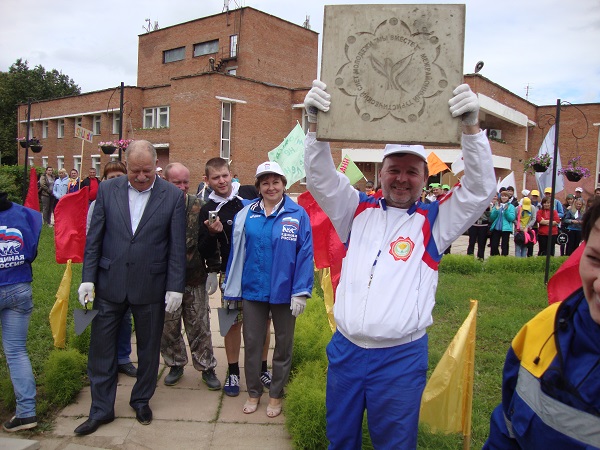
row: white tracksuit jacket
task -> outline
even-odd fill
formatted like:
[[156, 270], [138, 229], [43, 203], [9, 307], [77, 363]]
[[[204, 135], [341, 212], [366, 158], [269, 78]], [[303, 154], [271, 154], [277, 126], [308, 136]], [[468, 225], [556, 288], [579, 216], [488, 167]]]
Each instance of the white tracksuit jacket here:
[[328, 142], [317, 142], [315, 133], [308, 133], [305, 139], [305, 163], [307, 186], [312, 195], [331, 220], [342, 242], [347, 243], [348, 250], [343, 262], [340, 282], [337, 288], [334, 315], [338, 330], [355, 345], [365, 348], [383, 348], [399, 345], [422, 336], [431, 322], [438, 280], [437, 269], [444, 250], [479, 218], [493, 197], [496, 186], [491, 150], [487, 136], [482, 131], [474, 135], [462, 135], [462, 146], [465, 169], [461, 182], [439, 201], [428, 204], [417, 202], [408, 210], [386, 207], [384, 199], [378, 201], [354, 189], [346, 176], [336, 171]]

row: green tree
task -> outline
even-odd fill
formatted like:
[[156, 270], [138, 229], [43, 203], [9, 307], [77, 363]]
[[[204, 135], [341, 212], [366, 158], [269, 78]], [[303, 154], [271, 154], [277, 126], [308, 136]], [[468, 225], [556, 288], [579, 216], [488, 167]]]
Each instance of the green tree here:
[[38, 65], [30, 69], [27, 61], [20, 58], [11, 65], [7, 73], [0, 71], [0, 149], [3, 164], [17, 164], [17, 148], [15, 138], [17, 138], [17, 109], [19, 104], [27, 102], [29, 98], [38, 101], [81, 94], [81, 89], [70, 77], [55, 69], [47, 71], [43, 66]]

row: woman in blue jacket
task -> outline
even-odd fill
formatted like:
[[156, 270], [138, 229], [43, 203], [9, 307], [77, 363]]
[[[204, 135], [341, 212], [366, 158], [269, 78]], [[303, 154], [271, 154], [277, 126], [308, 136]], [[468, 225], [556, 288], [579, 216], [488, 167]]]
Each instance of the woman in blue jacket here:
[[271, 313], [275, 336], [275, 344], [272, 363], [272, 379], [269, 392], [270, 398], [266, 413], [268, 417], [276, 417], [281, 413], [283, 392], [290, 375], [294, 331], [296, 317], [303, 312], [307, 298], [311, 296], [313, 281], [313, 255], [311, 227], [307, 213], [285, 194], [286, 178], [280, 166], [275, 162], [265, 162], [257, 168], [255, 185], [259, 193], [259, 199], [244, 207], [235, 217], [232, 232], [232, 242], [226, 274], [224, 297], [226, 301], [243, 300], [244, 320], [243, 333], [245, 348], [245, 375], [249, 397], [243, 408], [245, 414], [256, 412], [264, 388], [260, 380], [263, 347], [267, 330], [267, 322]]
[[500, 254], [499, 249], [499, 243], [501, 246], [501, 256], [508, 256], [509, 252], [509, 241], [513, 228], [513, 223], [516, 217], [516, 211], [514, 206], [508, 202], [510, 197], [506, 191], [502, 191], [499, 196], [500, 202], [492, 205], [490, 215], [490, 221], [492, 224], [490, 228], [491, 232], [490, 244], [491, 248], [490, 255], [492, 256]]

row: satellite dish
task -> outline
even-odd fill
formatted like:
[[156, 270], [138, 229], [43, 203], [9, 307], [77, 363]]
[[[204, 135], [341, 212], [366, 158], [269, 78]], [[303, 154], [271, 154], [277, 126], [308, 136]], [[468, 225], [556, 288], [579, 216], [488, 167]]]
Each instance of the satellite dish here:
[[478, 73], [483, 68], [484, 64], [484, 62], [482, 61], [478, 61], [475, 67], [475, 73]]

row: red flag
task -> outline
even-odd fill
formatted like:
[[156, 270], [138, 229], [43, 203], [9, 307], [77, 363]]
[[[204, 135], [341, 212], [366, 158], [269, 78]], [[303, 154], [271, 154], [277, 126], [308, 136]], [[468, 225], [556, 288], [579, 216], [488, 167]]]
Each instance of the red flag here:
[[313, 233], [313, 243], [315, 264], [318, 269], [330, 267], [333, 290], [334, 294], [340, 279], [342, 262], [347, 250], [344, 245], [340, 240], [330, 220], [318, 204], [311, 194], [307, 191], [298, 197], [298, 202], [307, 212], [309, 216]]
[[549, 304], [562, 301], [569, 297], [572, 293], [582, 287], [582, 281], [579, 272], [579, 265], [582, 254], [585, 248], [585, 242], [582, 242], [577, 248], [548, 281], [547, 288]]
[[84, 253], [86, 237], [86, 226], [88, 207], [89, 202], [88, 197], [88, 187], [86, 186], [73, 193], [64, 195], [58, 202], [55, 208], [54, 215], [55, 222], [54, 226], [55, 234], [56, 260], [59, 263], [66, 263], [70, 259], [75, 263], [82, 263]]
[[38, 192], [38, 180], [37, 176], [36, 169], [32, 167], [30, 171], [30, 179], [29, 186], [27, 194], [25, 201], [24, 206], [39, 212], [40, 208]]

